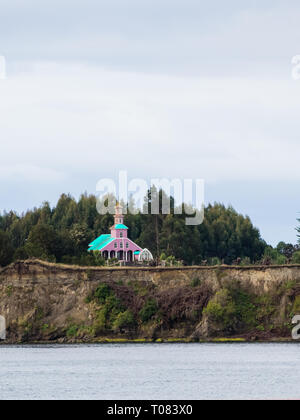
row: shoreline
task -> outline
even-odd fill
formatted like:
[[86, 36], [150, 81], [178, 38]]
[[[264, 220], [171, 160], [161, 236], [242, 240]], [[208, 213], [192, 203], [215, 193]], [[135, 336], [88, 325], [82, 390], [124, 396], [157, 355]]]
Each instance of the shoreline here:
[[107, 338], [88, 341], [81, 340], [71, 341], [63, 341], [59, 340], [55, 341], [43, 341], [21, 342], [0, 341], [0, 346], [37, 346], [62, 345], [66, 346], [81, 345], [113, 344], [263, 344], [282, 344], [300, 344], [300, 340], [294, 340], [291, 338], [278, 337], [273, 339], [265, 340], [249, 340], [242, 338], [222, 338], [193, 340], [189, 339], [159, 339], [155, 340], [145, 339], [113, 339]]

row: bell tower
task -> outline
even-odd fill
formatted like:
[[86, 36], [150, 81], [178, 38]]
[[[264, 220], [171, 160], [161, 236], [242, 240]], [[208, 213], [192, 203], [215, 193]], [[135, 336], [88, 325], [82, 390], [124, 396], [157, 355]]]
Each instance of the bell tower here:
[[123, 224], [124, 222], [124, 218], [123, 211], [122, 213], [123, 208], [118, 202], [117, 205], [115, 207], [115, 212], [114, 221], [115, 225], [119, 224]]
[[[128, 237], [128, 227], [124, 225], [124, 218], [123, 211], [122, 213], [123, 208], [118, 202], [115, 208], [114, 225], [110, 228], [111, 230], [111, 235], [113, 238], [117, 238], [124, 239]], [[124, 245], [122, 245], [122, 248], [124, 248]]]

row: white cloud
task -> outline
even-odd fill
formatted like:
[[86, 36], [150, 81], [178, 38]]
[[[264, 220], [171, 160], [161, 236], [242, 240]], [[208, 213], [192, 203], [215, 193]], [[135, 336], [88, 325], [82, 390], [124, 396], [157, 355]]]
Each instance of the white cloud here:
[[[179, 0], [127, 0], [110, 0], [62, 1], [12, 0], [1, 6], [0, 55], [6, 55], [8, 79], [0, 82], [0, 187], [1, 207], [23, 209], [38, 204], [47, 198], [54, 202], [60, 192], [80, 193], [86, 189], [92, 191], [99, 177], [115, 176], [119, 168], [128, 169], [129, 177], [198, 177], [207, 180], [211, 200], [234, 201], [236, 207], [248, 211], [249, 205], [243, 190], [233, 191], [236, 181], [252, 186], [251, 213], [258, 212], [257, 224], [276, 235], [277, 227], [289, 225], [289, 236], [295, 238], [293, 213], [298, 211], [291, 193], [285, 195], [287, 190], [293, 190], [300, 177], [298, 166], [300, 148], [299, 133], [300, 82], [291, 79], [291, 57], [300, 53], [299, 36], [300, 5], [298, 0], [263, 0], [259, 2]], [[288, 223], [282, 210], [276, 212], [277, 203], [285, 198], [284, 206], [292, 209]], [[266, 197], [270, 188], [277, 193], [261, 205], [261, 197]]]
[[65, 179], [66, 177], [64, 173], [52, 169], [41, 167], [25, 164], [17, 164], [15, 165], [1, 165], [0, 170], [0, 178], [1, 182], [13, 181], [22, 183], [27, 182], [33, 182], [38, 184], [43, 183], [51, 183], [61, 181]]
[[59, 173], [85, 172], [105, 176], [124, 167], [140, 176], [191, 176], [204, 178], [210, 181], [241, 179], [249, 180], [258, 179], [300, 179], [300, 171], [296, 171], [300, 147], [297, 134], [300, 130], [298, 111], [300, 104], [300, 84], [288, 78], [284, 80], [270, 79], [260, 80], [245, 78], [190, 78], [108, 71], [100, 68], [78, 65], [36, 64], [31, 69], [13, 76], [0, 84], [0, 114], [1, 162], [10, 165], [25, 165], [48, 168]]

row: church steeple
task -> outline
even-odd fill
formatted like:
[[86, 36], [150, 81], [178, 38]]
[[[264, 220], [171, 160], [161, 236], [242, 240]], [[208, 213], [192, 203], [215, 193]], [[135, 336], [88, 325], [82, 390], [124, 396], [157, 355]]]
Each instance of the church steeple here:
[[114, 225], [110, 228], [112, 237], [117, 238], [125, 238], [129, 237], [127, 235], [128, 227], [124, 225], [124, 221], [123, 208], [118, 201], [115, 207]]
[[119, 224], [123, 224], [124, 222], [123, 208], [118, 201], [115, 207], [115, 212], [114, 221], [115, 225]]

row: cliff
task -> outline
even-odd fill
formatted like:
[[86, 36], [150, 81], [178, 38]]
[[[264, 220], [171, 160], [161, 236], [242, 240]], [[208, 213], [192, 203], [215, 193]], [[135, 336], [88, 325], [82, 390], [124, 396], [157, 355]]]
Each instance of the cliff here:
[[300, 266], [238, 267], [221, 266], [217, 267], [147, 268], [87, 268], [59, 265], [34, 260], [18, 262], [0, 270], [0, 315], [5, 317], [7, 325], [7, 343], [28, 342], [90, 342], [122, 340], [151, 341], [156, 340], [160, 341], [230, 339], [261, 340], [290, 339], [292, 326], [291, 321], [294, 314], [300, 314]]

